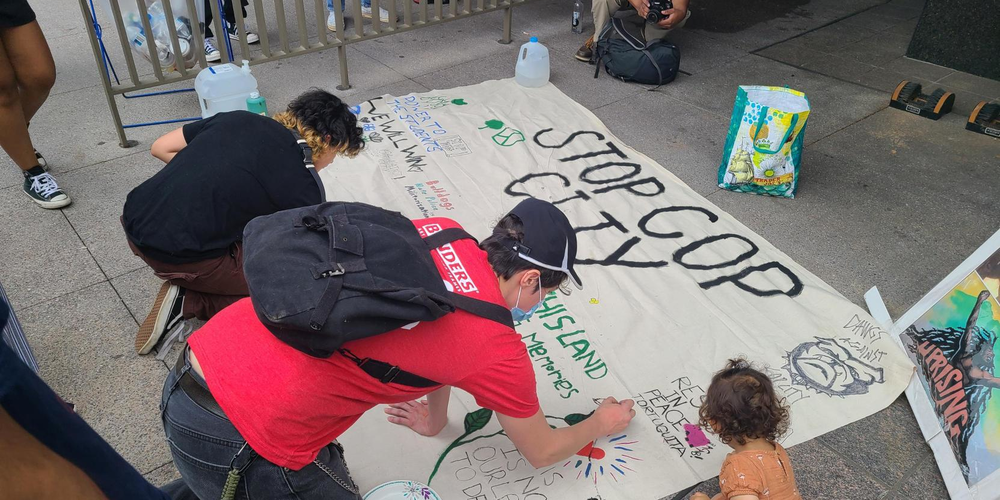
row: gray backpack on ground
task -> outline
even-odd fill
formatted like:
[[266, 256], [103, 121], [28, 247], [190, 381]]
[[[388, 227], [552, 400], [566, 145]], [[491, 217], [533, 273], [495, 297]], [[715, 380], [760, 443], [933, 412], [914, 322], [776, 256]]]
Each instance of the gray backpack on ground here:
[[595, 78], [599, 75], [602, 62], [608, 74], [623, 81], [660, 86], [674, 80], [679, 70], [680, 52], [676, 46], [661, 39], [646, 43], [640, 27], [638, 36], [630, 32], [621, 18], [612, 17], [596, 39], [594, 44], [593, 57], [596, 65]]

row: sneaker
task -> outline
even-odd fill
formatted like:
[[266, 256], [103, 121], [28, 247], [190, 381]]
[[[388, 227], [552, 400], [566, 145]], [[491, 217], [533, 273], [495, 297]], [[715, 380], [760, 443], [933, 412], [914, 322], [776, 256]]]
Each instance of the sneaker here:
[[152, 308], [139, 329], [135, 341], [136, 352], [141, 355], [149, 353], [165, 334], [182, 319], [184, 289], [165, 281], [158, 292]]
[[34, 153], [36, 157], [36, 161], [37, 165], [41, 166], [45, 171], [48, 171], [48, 167], [47, 162], [40, 152], [34, 149]]
[[23, 190], [31, 199], [45, 209], [56, 209], [64, 207], [71, 203], [70, 197], [61, 191], [55, 179], [40, 166], [36, 166], [31, 169], [24, 172], [24, 181]]
[[586, 41], [582, 47], [577, 51], [574, 57], [578, 60], [585, 62], [591, 62], [593, 54], [593, 47], [594, 37], [590, 36]]
[[[383, 23], [389, 23], [389, 11], [381, 7], [379, 10], [380, 17], [380, 21]], [[364, 18], [371, 19], [373, 14], [370, 6], [362, 6], [362, 15]]]
[[221, 55], [220, 51], [216, 48], [212, 39], [206, 38], [204, 42], [206, 61], [209, 62], [217, 62], [221, 61]]
[[[239, 41], [240, 37], [238, 27], [235, 23], [231, 24], [227, 22], [227, 28], [226, 30], [230, 39], [234, 41]], [[246, 38], [248, 44], [254, 44], [259, 42], [259, 36], [251, 31], [246, 29]]]
[[335, 16], [333, 12], [330, 12], [327, 19], [327, 27], [329, 31], [336, 32], [337, 30]]

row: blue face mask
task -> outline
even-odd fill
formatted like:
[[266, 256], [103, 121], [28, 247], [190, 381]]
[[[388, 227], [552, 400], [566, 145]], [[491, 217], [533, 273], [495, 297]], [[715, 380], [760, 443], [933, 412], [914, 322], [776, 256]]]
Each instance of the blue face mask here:
[[540, 282], [539, 280], [539, 291], [540, 299], [538, 303], [537, 303], [527, 311], [525, 311], [519, 308], [519, 301], [521, 293], [521, 289], [519, 288], [518, 296], [514, 307], [511, 311], [512, 317], [515, 322], [521, 322], [529, 319], [542, 303], [542, 298]]

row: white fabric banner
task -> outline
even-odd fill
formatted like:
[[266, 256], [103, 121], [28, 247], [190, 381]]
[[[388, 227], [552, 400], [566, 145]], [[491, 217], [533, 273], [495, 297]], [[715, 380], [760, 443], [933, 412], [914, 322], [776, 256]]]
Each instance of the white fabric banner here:
[[579, 230], [578, 268], [586, 290], [550, 294], [531, 320], [516, 327], [533, 359], [541, 404], [553, 427], [572, 424], [593, 410], [602, 397], [635, 398], [638, 414], [626, 432], [600, 439], [570, 459], [537, 471], [519, 455], [489, 410], [478, 409], [467, 393], [453, 397], [448, 428], [432, 439], [387, 423], [381, 410], [372, 411], [342, 437], [355, 478], [365, 490], [383, 481], [405, 479], [426, 482], [446, 499], [507, 500], [576, 499], [657, 499], [717, 474], [728, 448], [697, 427], [697, 410], [712, 374], [739, 353], [763, 365], [791, 408], [791, 431], [783, 443], [792, 446], [881, 410], [903, 391], [914, 369], [890, 337], [865, 312], [651, 160], [616, 138], [594, 115], [550, 85], [530, 90], [506, 80], [447, 90], [370, 100], [355, 107], [368, 142], [364, 153], [354, 160], [339, 159], [320, 173], [330, 200], [361, 201], [397, 210], [410, 217], [445, 216], [459, 221], [473, 236], [488, 237], [495, 222], [526, 195], [556, 202]]
[[1000, 500], [1000, 379], [996, 375], [1000, 370], [1000, 361], [995, 354], [1000, 348], [997, 344], [1000, 326], [1000, 231], [998, 231], [898, 320], [891, 329], [892, 337], [900, 343], [917, 366], [916, 373], [906, 392], [924, 437], [932, 449], [950, 495], [955, 500]]

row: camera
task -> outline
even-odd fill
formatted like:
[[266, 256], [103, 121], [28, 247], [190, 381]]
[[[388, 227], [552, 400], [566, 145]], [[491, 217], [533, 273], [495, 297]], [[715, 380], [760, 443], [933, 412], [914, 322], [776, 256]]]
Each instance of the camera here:
[[672, 0], [649, 0], [649, 10], [645, 20], [651, 23], [658, 23], [666, 17], [661, 12], [665, 10], [673, 9], [673, 5]]

